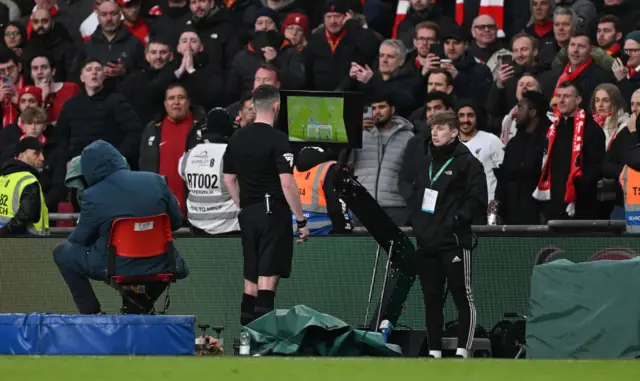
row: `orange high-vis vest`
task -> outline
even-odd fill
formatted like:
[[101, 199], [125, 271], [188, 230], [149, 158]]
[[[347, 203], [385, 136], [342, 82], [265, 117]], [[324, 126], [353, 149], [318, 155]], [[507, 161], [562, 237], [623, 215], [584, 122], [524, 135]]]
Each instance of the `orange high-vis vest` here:
[[636, 234], [640, 233], [640, 171], [635, 170], [625, 165], [622, 171], [619, 179], [624, 193], [625, 205], [625, 209], [626, 229], [627, 233], [632, 233]]
[[298, 187], [303, 211], [307, 212], [322, 213], [327, 214], [327, 205], [323, 187], [327, 171], [337, 161], [326, 161], [312, 168], [307, 171], [301, 172], [294, 168], [294, 177]]

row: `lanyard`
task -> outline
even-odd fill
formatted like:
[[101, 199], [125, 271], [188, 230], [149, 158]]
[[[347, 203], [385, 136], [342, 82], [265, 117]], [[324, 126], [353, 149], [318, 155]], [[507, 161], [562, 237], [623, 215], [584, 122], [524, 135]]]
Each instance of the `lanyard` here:
[[430, 165], [429, 170], [429, 174], [430, 186], [434, 185], [433, 184], [439, 177], [448, 166], [454, 159], [454, 157], [451, 157], [440, 169], [437, 173], [434, 179], [433, 174], [433, 161]]

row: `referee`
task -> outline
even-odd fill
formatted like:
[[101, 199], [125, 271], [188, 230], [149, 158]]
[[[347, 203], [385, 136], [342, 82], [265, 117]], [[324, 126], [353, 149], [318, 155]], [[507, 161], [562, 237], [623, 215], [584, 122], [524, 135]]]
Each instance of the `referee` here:
[[254, 89], [252, 98], [256, 114], [254, 123], [236, 131], [230, 139], [223, 158], [224, 184], [232, 198], [241, 210], [238, 217], [242, 237], [244, 264], [244, 291], [241, 304], [241, 325], [246, 325], [274, 309], [275, 294], [279, 279], [290, 277], [293, 249], [293, 232], [291, 228], [291, 210], [295, 216], [299, 235], [299, 242], [304, 242], [309, 234], [306, 226], [307, 222], [302, 210], [298, 188], [293, 177], [294, 157], [287, 135], [273, 128], [280, 106], [280, 93], [273, 85], [262, 85]]

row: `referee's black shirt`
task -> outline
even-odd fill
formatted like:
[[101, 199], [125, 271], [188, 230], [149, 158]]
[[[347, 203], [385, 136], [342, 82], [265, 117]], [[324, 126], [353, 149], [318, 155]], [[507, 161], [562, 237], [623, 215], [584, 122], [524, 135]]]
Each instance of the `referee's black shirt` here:
[[223, 159], [223, 173], [237, 175], [240, 192], [240, 207], [244, 208], [251, 205], [265, 202], [265, 194], [269, 193], [273, 201], [286, 201], [282, 188], [279, 175], [285, 173], [293, 174], [294, 156], [287, 135], [265, 123], [253, 123], [236, 131], [229, 140]]

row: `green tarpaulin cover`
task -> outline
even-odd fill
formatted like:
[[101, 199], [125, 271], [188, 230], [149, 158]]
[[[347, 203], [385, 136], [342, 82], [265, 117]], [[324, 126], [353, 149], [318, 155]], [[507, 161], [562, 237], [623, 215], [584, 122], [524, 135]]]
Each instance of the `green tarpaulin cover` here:
[[563, 259], [535, 267], [532, 274], [529, 318], [527, 322], [527, 358], [633, 358], [640, 355], [640, 259], [575, 263]]
[[399, 346], [391, 344], [385, 344], [380, 333], [363, 331], [354, 329], [344, 322], [332, 316], [318, 312], [304, 305], [299, 305], [287, 310], [281, 309], [273, 311], [249, 324], [245, 329], [251, 336], [251, 355], [314, 356], [402, 356], [402, 352]]

